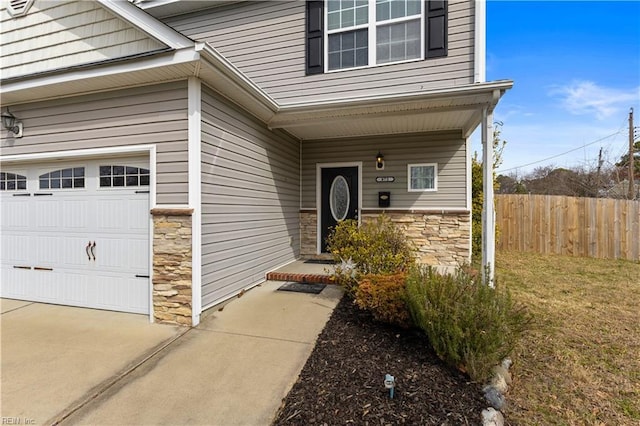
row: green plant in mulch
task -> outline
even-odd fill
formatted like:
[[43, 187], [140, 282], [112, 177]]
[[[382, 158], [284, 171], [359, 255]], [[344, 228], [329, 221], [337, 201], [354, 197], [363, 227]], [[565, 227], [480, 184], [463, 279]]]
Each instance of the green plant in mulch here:
[[356, 220], [346, 220], [338, 223], [328, 238], [328, 249], [337, 264], [334, 275], [336, 282], [342, 285], [350, 295], [354, 295], [358, 285], [358, 281], [362, 275], [372, 274], [376, 275], [395, 274], [408, 271], [415, 263], [415, 251], [413, 246], [403, 230], [391, 221], [389, 217], [383, 214], [372, 220], [365, 221], [360, 227]]
[[406, 273], [401, 273], [397, 274], [371, 274], [363, 276], [360, 281], [355, 292], [355, 303], [360, 308], [370, 311], [376, 320], [398, 326], [402, 328], [410, 328], [413, 324], [412, 319], [406, 301]]
[[521, 336], [526, 330], [531, 318], [527, 311], [512, 300], [508, 291], [499, 287], [492, 288], [477, 280], [463, 268], [459, 268], [455, 274], [441, 274], [429, 267], [414, 268], [408, 275], [406, 286], [408, 304], [413, 320], [426, 334], [433, 348], [440, 358], [450, 365], [468, 373], [471, 378], [477, 381], [484, 381], [490, 377], [492, 368], [511, 352]]

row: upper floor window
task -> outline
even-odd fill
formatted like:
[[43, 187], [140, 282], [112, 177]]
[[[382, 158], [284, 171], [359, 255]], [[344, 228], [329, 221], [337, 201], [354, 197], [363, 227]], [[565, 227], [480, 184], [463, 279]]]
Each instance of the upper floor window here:
[[340, 69], [417, 59], [422, 59], [423, 23], [422, 0], [327, 0], [327, 46], [328, 70]]
[[438, 0], [326, 0], [324, 1], [307, 1], [307, 58], [306, 69], [307, 75], [331, 71], [447, 56], [447, 2]]

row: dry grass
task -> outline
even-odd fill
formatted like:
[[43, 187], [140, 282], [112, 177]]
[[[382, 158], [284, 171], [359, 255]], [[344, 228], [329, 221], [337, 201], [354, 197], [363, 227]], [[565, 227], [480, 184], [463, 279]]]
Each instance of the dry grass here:
[[498, 254], [496, 262], [499, 281], [510, 289], [515, 299], [527, 305], [535, 317], [532, 331], [526, 335], [514, 355], [514, 384], [507, 397], [510, 406], [506, 414], [509, 423], [523, 425], [640, 425], [640, 264], [626, 261], [539, 255], [529, 253], [503, 252]]

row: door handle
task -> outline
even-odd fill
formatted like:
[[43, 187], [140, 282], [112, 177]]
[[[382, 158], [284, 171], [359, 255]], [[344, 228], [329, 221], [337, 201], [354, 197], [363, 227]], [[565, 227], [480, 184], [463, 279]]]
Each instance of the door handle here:
[[93, 257], [94, 262], [96, 259], [96, 258], [94, 251], [95, 246], [96, 248], [96, 243], [95, 240], [91, 246], [91, 250], [90, 248], [91, 254]]
[[88, 260], [91, 260], [91, 255], [89, 254], [89, 250], [91, 246], [91, 242], [90, 240], [85, 248], [85, 251], [88, 257]]

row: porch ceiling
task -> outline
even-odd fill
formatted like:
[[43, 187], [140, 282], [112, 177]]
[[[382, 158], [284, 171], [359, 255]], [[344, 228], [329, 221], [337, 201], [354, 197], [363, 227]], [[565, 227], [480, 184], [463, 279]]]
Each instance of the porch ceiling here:
[[328, 102], [312, 105], [294, 105], [282, 106], [268, 123], [270, 127], [283, 129], [303, 140], [422, 132], [459, 130], [464, 137], [468, 137], [481, 122], [482, 110], [486, 105], [492, 111], [505, 91], [512, 87], [513, 81], [499, 81], [488, 83], [482, 83], [446, 90], [389, 96], [381, 98], [355, 99]]

